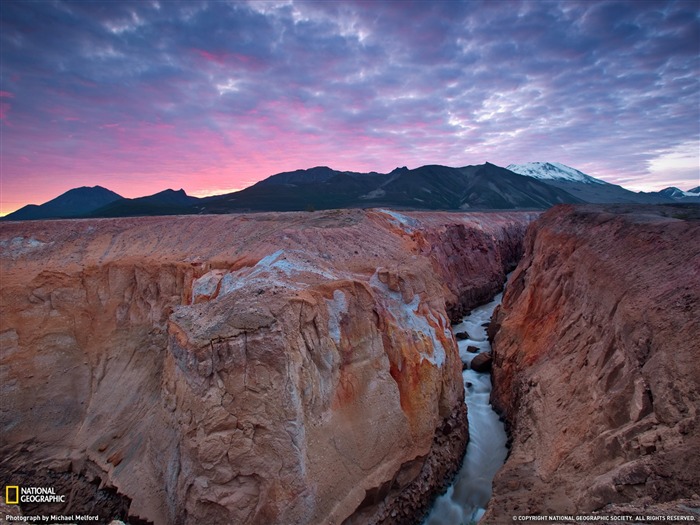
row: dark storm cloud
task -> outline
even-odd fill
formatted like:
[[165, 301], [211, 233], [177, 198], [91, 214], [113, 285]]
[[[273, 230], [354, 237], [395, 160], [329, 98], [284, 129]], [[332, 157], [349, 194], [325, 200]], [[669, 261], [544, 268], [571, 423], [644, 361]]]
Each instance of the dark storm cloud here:
[[[696, 150], [699, 138], [700, 18], [696, 1], [424, 2], [68, 2], [50, 2], [3, 2], [1, 11], [3, 164], [4, 189], [39, 183], [37, 173], [71, 168], [72, 173], [116, 175], [128, 181], [130, 173], [172, 175], [177, 186], [191, 173], [209, 173], [190, 188], [197, 190], [226, 185], [221, 179], [248, 166], [248, 183], [276, 170], [326, 163], [340, 168], [389, 170], [395, 165], [435, 162], [456, 165], [490, 160], [502, 164], [532, 160], [557, 160], [602, 177], [652, 181], [651, 165], [663, 166], [665, 156]], [[673, 173], [690, 174], [687, 164]]]

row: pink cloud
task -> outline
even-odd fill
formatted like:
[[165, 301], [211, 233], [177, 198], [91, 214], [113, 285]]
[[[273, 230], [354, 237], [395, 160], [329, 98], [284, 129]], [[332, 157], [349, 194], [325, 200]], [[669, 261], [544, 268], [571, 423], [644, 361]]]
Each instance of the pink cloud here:
[[207, 61], [217, 63], [215, 64], [223, 65], [226, 61], [227, 53], [223, 52], [212, 52], [200, 49], [194, 49], [194, 52]]
[[0, 120], [1, 120], [5, 121], [9, 112], [12, 106], [8, 103], [3, 102], [1, 103], [0, 104]]
[[234, 63], [245, 66], [248, 70], [259, 70], [264, 66], [264, 62], [254, 57], [240, 53], [225, 51], [211, 51], [195, 48], [192, 51], [207, 62], [221, 66]]

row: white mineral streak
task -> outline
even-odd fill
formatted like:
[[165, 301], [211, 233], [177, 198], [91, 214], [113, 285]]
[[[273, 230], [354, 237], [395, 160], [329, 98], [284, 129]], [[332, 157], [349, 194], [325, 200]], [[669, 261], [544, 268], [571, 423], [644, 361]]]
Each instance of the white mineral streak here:
[[222, 296], [249, 285], [258, 286], [262, 288], [280, 287], [296, 289], [301, 289], [307, 286], [300, 280], [291, 280], [287, 278], [307, 274], [314, 274], [329, 280], [333, 280], [343, 277], [325, 268], [319, 266], [318, 262], [311, 264], [302, 250], [279, 250], [264, 257], [253, 266], [230, 272], [226, 272], [219, 270], [212, 270], [194, 281], [192, 302], [195, 303], [199, 296], [211, 296], [221, 281], [219, 296]]
[[32, 237], [28, 238], [21, 236], [8, 239], [0, 240], [0, 253], [1, 253], [14, 259], [52, 243], [46, 243], [38, 240]]
[[348, 309], [348, 305], [345, 293], [340, 290], [334, 290], [333, 299], [326, 301], [328, 307], [329, 315], [328, 325], [329, 327], [329, 334], [336, 344], [340, 344], [341, 336], [341, 329], [340, 324], [343, 316], [347, 315]]
[[400, 227], [408, 233], [412, 233], [416, 227], [420, 225], [419, 221], [416, 219], [399, 213], [394, 211], [384, 209], [380, 209], [379, 211], [391, 217], [390, 222], [396, 226]]
[[423, 346], [427, 351], [420, 351], [421, 357], [439, 368], [444, 364], [446, 357], [446, 351], [436, 331], [441, 330], [446, 338], [450, 338], [449, 322], [445, 317], [428, 309], [428, 318], [420, 314], [420, 298], [416, 293], [410, 303], [405, 303], [401, 293], [390, 290], [386, 284], [382, 283], [376, 271], [370, 280], [370, 286], [379, 292], [378, 300], [382, 302], [396, 322], [397, 326], [415, 334], [421, 334], [429, 340], [429, 344]]

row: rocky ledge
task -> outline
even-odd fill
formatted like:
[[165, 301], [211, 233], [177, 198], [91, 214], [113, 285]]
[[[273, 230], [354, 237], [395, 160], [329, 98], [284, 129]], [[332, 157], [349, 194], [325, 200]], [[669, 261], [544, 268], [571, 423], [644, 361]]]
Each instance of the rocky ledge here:
[[508, 420], [513, 445], [508, 460], [494, 480], [494, 495], [484, 520], [489, 524], [510, 521], [513, 515], [535, 514], [562, 515], [592, 512], [652, 515], [687, 514], [700, 506], [700, 297], [700, 208], [624, 206], [592, 207], [560, 206], [545, 213], [528, 231], [523, 259], [511, 277], [490, 335], [495, 333], [492, 401]]
[[69, 497], [70, 511], [161, 524], [408, 522], [421, 516], [432, 497], [456, 471], [464, 451], [467, 433], [460, 360], [449, 322], [495, 293], [520, 256], [525, 228], [535, 213], [463, 214], [349, 210], [303, 213], [3, 223], [0, 227], [1, 304], [0, 407], [0, 478], [19, 485], [42, 483]]

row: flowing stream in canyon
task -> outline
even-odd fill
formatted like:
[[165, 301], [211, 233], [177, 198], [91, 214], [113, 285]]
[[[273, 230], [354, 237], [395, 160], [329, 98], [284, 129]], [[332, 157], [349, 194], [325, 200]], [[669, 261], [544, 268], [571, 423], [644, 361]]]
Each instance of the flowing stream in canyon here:
[[[468, 408], [468, 414], [470, 438], [463, 464], [454, 481], [445, 494], [437, 499], [424, 525], [467, 525], [478, 522], [483, 515], [492, 491], [492, 480], [498, 470], [503, 464], [507, 455], [507, 436], [503, 424], [490, 405], [491, 382], [489, 373], [479, 373], [467, 368], [462, 372], [465, 385], [465, 398]], [[487, 337], [485, 325], [489, 322], [494, 309], [501, 302], [502, 292], [489, 303], [475, 309], [457, 325], [453, 327], [454, 333], [465, 332], [469, 333], [469, 339], [458, 341], [460, 356], [463, 362], [469, 364], [477, 354], [467, 351], [468, 347], [478, 347], [478, 353], [491, 351], [491, 347]]]

